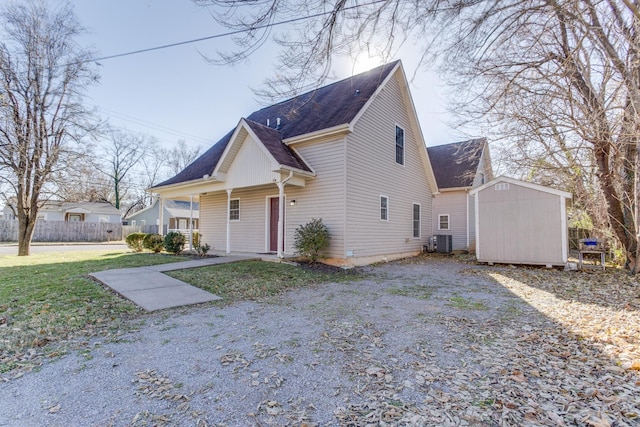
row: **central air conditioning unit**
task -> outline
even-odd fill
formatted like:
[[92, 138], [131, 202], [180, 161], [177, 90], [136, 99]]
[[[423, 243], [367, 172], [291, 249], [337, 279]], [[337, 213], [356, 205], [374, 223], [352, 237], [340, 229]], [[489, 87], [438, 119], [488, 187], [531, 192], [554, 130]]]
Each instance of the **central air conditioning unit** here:
[[452, 251], [452, 235], [435, 235], [436, 241], [436, 251], [439, 253], [451, 253]]

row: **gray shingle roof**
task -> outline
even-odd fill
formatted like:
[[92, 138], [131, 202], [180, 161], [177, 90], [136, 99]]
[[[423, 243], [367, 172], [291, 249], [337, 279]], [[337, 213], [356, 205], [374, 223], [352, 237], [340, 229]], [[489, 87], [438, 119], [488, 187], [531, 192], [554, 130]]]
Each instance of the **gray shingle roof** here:
[[[283, 144], [282, 140], [350, 123], [373, 95], [379, 86], [400, 61], [396, 61], [331, 84], [254, 112], [247, 117], [247, 123], [253, 122], [260, 125], [259, 131], [267, 140], [261, 140], [274, 157], [282, 164], [304, 170], [310, 170], [290, 148]], [[213, 171], [220, 159], [235, 129], [233, 129], [180, 173], [156, 186], [159, 187], [199, 179]], [[254, 132], [257, 127], [250, 125]], [[270, 128], [266, 127], [268, 118]]]
[[439, 189], [466, 187], [472, 186], [481, 157], [484, 145], [486, 144], [486, 138], [478, 138], [454, 143], [431, 147], [427, 147], [428, 153], [433, 171], [436, 178], [437, 184]]

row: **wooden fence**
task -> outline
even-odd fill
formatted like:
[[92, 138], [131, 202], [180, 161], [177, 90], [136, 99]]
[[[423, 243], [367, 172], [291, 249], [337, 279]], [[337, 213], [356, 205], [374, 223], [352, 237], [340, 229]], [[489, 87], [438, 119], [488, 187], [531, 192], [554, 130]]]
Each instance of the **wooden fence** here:
[[[32, 242], [95, 242], [118, 241], [123, 240], [122, 228], [122, 224], [118, 223], [82, 222], [51, 221], [47, 221], [37, 220]], [[0, 242], [14, 242], [18, 240], [18, 220], [11, 221], [0, 221]]]
[[[136, 232], [140, 232], [148, 234], [158, 234], [158, 225], [123, 225], [122, 228], [122, 237], [125, 238], [130, 234]], [[166, 224], [165, 226], [165, 235], [166, 233]]]

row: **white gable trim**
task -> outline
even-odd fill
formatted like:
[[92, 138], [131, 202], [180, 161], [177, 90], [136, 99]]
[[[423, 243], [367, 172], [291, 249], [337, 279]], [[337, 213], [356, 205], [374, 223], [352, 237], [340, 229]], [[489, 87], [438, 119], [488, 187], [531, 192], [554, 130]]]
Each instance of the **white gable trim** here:
[[235, 145], [240, 144], [238, 137], [243, 128], [248, 134], [256, 143], [256, 144], [268, 158], [272, 164], [272, 172], [288, 171], [292, 171], [298, 174], [309, 176], [315, 176], [315, 172], [301, 156], [296, 152], [298, 156], [302, 161], [311, 171], [311, 172], [285, 165], [280, 164], [271, 153], [264, 145], [260, 139], [250, 127], [243, 117], [238, 124], [216, 166], [216, 167], [211, 174], [219, 180], [223, 180], [227, 170], [220, 170], [230, 152]]
[[483, 190], [494, 185], [502, 182], [520, 186], [531, 189], [557, 195], [565, 199], [572, 199], [573, 195], [571, 193], [564, 191], [555, 189], [537, 184], [532, 183], [518, 180], [510, 177], [501, 176], [491, 181], [473, 189], [469, 192], [472, 196]]

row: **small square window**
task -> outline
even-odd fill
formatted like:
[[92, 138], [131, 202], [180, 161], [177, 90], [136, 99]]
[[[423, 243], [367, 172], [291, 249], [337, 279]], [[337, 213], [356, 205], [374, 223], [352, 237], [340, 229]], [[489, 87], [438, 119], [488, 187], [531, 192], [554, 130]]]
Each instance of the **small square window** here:
[[388, 219], [388, 198], [385, 196], [380, 196], [380, 220], [385, 221], [389, 220]]
[[440, 230], [450, 230], [450, 226], [449, 215], [447, 214], [443, 215], [439, 215], [439, 219], [438, 228]]
[[396, 126], [395, 139], [395, 145], [396, 163], [401, 164], [399, 165], [404, 165], [404, 130], [398, 126]]
[[240, 199], [232, 199], [234, 200], [230, 200], [229, 211], [229, 219], [232, 220], [239, 220], [240, 218]]

